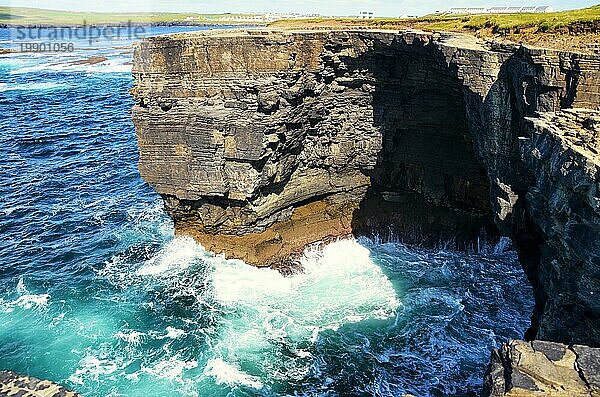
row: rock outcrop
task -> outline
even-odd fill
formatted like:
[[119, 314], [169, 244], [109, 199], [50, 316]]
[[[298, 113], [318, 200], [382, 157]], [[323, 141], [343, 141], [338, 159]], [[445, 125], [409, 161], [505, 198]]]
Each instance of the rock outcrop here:
[[81, 397], [79, 394], [72, 392], [61, 386], [53, 382], [45, 380], [41, 380], [33, 377], [19, 375], [11, 371], [0, 371], [0, 396], [11, 397]]
[[595, 397], [600, 396], [600, 349], [577, 345], [569, 346], [557, 343], [541, 341], [526, 342], [514, 340], [504, 345], [492, 353], [491, 361], [485, 376], [483, 397], [519, 396], [524, 397], [528, 396], [533, 397], [539, 396], [554, 397]]
[[483, 234], [488, 237], [511, 236], [534, 288], [536, 307], [528, 337], [600, 346], [599, 268], [600, 236], [597, 111], [600, 104], [600, 57], [479, 41], [471, 37], [439, 33], [379, 31], [330, 31], [288, 32], [259, 30], [180, 34], [148, 38], [134, 48], [134, 121], [139, 139], [141, 175], [161, 194], [178, 233], [191, 234], [208, 249], [261, 266], [281, 261], [303, 248], [307, 243], [348, 233], [394, 235], [410, 243], [434, 244], [452, 239], [458, 248], [468, 246]]
[[[533, 285], [536, 296], [536, 312], [533, 319], [539, 335], [544, 339], [572, 343], [585, 343], [600, 346], [600, 208], [600, 112], [578, 109], [572, 109], [556, 112], [544, 113], [534, 118], [527, 118], [525, 131], [528, 135], [520, 138], [520, 160], [527, 170], [530, 182], [520, 197], [524, 204], [516, 211], [526, 218], [525, 222], [512, 222], [515, 226], [524, 228], [514, 233], [521, 242], [522, 262]], [[529, 244], [533, 235], [539, 243]]]

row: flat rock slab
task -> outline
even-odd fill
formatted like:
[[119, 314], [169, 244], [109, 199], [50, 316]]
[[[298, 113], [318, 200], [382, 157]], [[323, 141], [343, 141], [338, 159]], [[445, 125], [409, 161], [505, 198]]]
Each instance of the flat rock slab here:
[[600, 396], [600, 348], [593, 348], [579, 345], [569, 346], [558, 343], [543, 341], [526, 342], [518, 340], [514, 340], [493, 351], [490, 364], [485, 378], [483, 396], [584, 396], [593, 397]]
[[36, 378], [20, 375], [11, 371], [0, 371], [0, 396], [3, 397], [62, 397], [77, 397], [81, 395], [70, 391], [62, 386], [50, 381], [42, 380]]

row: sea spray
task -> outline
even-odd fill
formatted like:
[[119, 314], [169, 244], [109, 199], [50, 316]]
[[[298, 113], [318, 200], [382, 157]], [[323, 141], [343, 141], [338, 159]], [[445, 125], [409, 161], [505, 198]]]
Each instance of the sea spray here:
[[[206, 271], [209, 288], [204, 289], [196, 299], [218, 308], [221, 313], [218, 326], [219, 330], [211, 342], [210, 359], [206, 362], [204, 374], [215, 377], [219, 383], [233, 384], [239, 381], [247, 385], [266, 385], [292, 377], [300, 379], [308, 375], [312, 361], [311, 350], [321, 330], [335, 330], [346, 324], [367, 319], [382, 319], [394, 317], [399, 301], [391, 282], [371, 259], [369, 251], [352, 239], [338, 241], [321, 247], [313, 246], [308, 248], [300, 260], [304, 272], [287, 278], [275, 270], [254, 268], [238, 260], [226, 260], [222, 257], [209, 254], [189, 238], [177, 237], [136, 271], [140, 275], [169, 279], [169, 283], [175, 281], [178, 273], [199, 261], [210, 264]], [[281, 372], [282, 365], [289, 371]]]
[[[274, 381], [284, 381], [294, 377], [300, 379], [308, 375], [311, 364], [311, 352], [320, 332], [324, 330], [336, 330], [343, 325], [368, 319], [383, 319], [393, 317], [399, 304], [394, 287], [378, 266], [371, 260], [369, 251], [351, 239], [334, 242], [323, 247], [308, 247], [300, 261], [304, 272], [290, 277], [285, 277], [275, 270], [254, 268], [237, 261], [224, 261], [213, 268], [211, 277], [214, 297], [223, 308], [224, 314], [218, 339], [213, 346], [214, 353], [218, 359], [261, 378], [263, 383], [268, 384]], [[288, 368], [285, 372], [280, 371], [282, 367]]]

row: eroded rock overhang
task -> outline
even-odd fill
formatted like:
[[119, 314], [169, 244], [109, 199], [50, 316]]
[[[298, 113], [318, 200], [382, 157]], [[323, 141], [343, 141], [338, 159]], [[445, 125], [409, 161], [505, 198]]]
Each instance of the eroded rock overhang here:
[[[135, 46], [133, 116], [140, 148], [140, 173], [162, 196], [179, 233], [190, 233], [207, 248], [260, 266], [285, 258], [311, 242], [345, 234], [392, 233], [408, 242], [431, 243], [450, 240], [463, 247], [481, 234], [510, 236], [515, 242], [524, 267], [535, 289], [536, 307], [531, 335], [561, 341], [600, 344], [599, 307], [592, 295], [598, 288], [599, 251], [598, 164], [593, 143], [585, 151], [577, 150], [579, 142], [567, 139], [565, 131], [586, 130], [597, 141], [593, 110], [600, 105], [600, 61], [598, 57], [480, 41], [468, 36], [417, 32], [371, 31], [221, 31], [214, 33], [189, 33], [150, 38]], [[569, 128], [554, 128], [539, 114], [573, 107], [592, 110], [567, 116]]]

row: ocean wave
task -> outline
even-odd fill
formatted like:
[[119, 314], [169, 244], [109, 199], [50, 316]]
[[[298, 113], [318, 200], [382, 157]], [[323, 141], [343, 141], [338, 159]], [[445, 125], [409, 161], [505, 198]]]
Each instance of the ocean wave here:
[[124, 341], [128, 344], [135, 346], [140, 346], [146, 336], [146, 334], [142, 332], [136, 331], [118, 331], [114, 336], [114, 337]]
[[27, 310], [46, 310], [50, 301], [50, 295], [46, 293], [38, 294], [30, 293], [26, 287], [22, 276], [18, 281], [17, 285], [15, 289], [16, 293], [20, 295], [16, 299], [7, 301], [0, 297], [0, 311], [7, 313], [12, 312], [16, 307]]
[[83, 72], [92, 74], [95, 73], [113, 73], [118, 74], [127, 73], [131, 73], [132, 69], [131, 63], [125, 59], [121, 59], [117, 60], [109, 60], [95, 64], [75, 63], [71, 61], [67, 62], [52, 62], [18, 68], [10, 70], [10, 74], [21, 74], [36, 73], [44, 71], [47, 72]]
[[14, 305], [18, 306], [25, 309], [36, 309], [43, 308], [47, 307], [50, 297], [50, 294], [26, 294], [28, 295], [23, 295], [19, 297], [15, 302], [14, 300]]
[[205, 256], [206, 252], [200, 245], [196, 244], [191, 237], [177, 237], [171, 241], [153, 257], [137, 270], [137, 275], [146, 276], [152, 275], [157, 276], [167, 276], [171, 274], [176, 273], [192, 265], [197, 258]]
[[208, 361], [204, 371], [205, 375], [213, 377], [217, 384], [224, 384], [231, 387], [242, 385], [257, 389], [261, 389], [263, 385], [259, 378], [254, 376], [248, 375], [232, 365], [227, 363], [218, 357], [217, 359], [212, 359]]
[[68, 84], [61, 83], [43, 82], [38, 83], [28, 83], [16, 84], [0, 83], [0, 92], [15, 91], [36, 91], [55, 90], [66, 89], [70, 87]]
[[[221, 260], [213, 264], [209, 273], [212, 297], [222, 309], [223, 313], [220, 323], [220, 332], [212, 344], [215, 359], [205, 372], [216, 377], [218, 382], [231, 383], [240, 382], [254, 388], [261, 387], [257, 379], [274, 380], [304, 379], [311, 370], [313, 357], [311, 352], [323, 331], [334, 331], [345, 325], [368, 320], [393, 319], [400, 303], [395, 290], [389, 279], [371, 259], [369, 250], [359, 244], [355, 239], [345, 239], [325, 245], [315, 245], [306, 249], [300, 261], [304, 272], [287, 278], [275, 270], [255, 268], [238, 261]], [[262, 369], [261, 373], [247, 372], [244, 362], [251, 362]], [[280, 372], [281, 367], [289, 368], [285, 373]]]
[[90, 380], [97, 381], [101, 376], [111, 374], [118, 370], [119, 364], [114, 362], [110, 359], [101, 359], [92, 355], [86, 355], [79, 363], [80, 367], [68, 379], [68, 381], [78, 385], [83, 385], [85, 381]]
[[166, 379], [172, 381], [181, 379], [184, 370], [190, 370], [198, 367], [198, 362], [194, 360], [188, 361], [180, 360], [177, 355], [166, 360], [159, 361], [151, 367], [143, 367], [141, 371], [147, 373], [157, 378]]
[[177, 339], [187, 334], [184, 330], [183, 330], [169, 326], [166, 329], [167, 332], [164, 338]]
[[[393, 319], [400, 303], [393, 285], [377, 264], [372, 261], [369, 250], [353, 239], [344, 239], [324, 245], [315, 245], [307, 248], [300, 260], [303, 269], [302, 273], [287, 277], [275, 270], [254, 267], [237, 260], [227, 260], [221, 255], [209, 254], [190, 237], [177, 237], [168, 242], [163, 248], [136, 270], [136, 276], [166, 283], [169, 296], [176, 300], [177, 296], [192, 297], [217, 315], [218, 332], [207, 335], [210, 352], [203, 374], [213, 378], [218, 384], [241, 385], [257, 389], [263, 388], [266, 380], [302, 379], [309, 373], [313, 359], [312, 348], [317, 342], [321, 332], [336, 330], [344, 325], [369, 320]], [[167, 377], [178, 377], [183, 368], [181, 363], [171, 362], [168, 367], [164, 362], [160, 368], [147, 368], [144, 372], [172, 373]], [[168, 325], [166, 335], [154, 337], [176, 339], [186, 336], [186, 331]], [[248, 369], [244, 363], [253, 363], [253, 369]], [[290, 368], [286, 373], [281, 373], [280, 367]]]
[[323, 328], [334, 329], [347, 322], [356, 322], [368, 318], [382, 319], [392, 316], [400, 304], [394, 288], [379, 266], [370, 259], [370, 251], [353, 239], [344, 239], [323, 246], [315, 245], [308, 247], [300, 260], [304, 272], [291, 277], [285, 277], [275, 270], [254, 268], [243, 264], [231, 262], [222, 263], [215, 267], [212, 279], [216, 299], [225, 305], [237, 306], [242, 302], [250, 305], [261, 304], [269, 308], [268, 312], [292, 313], [302, 323]]

